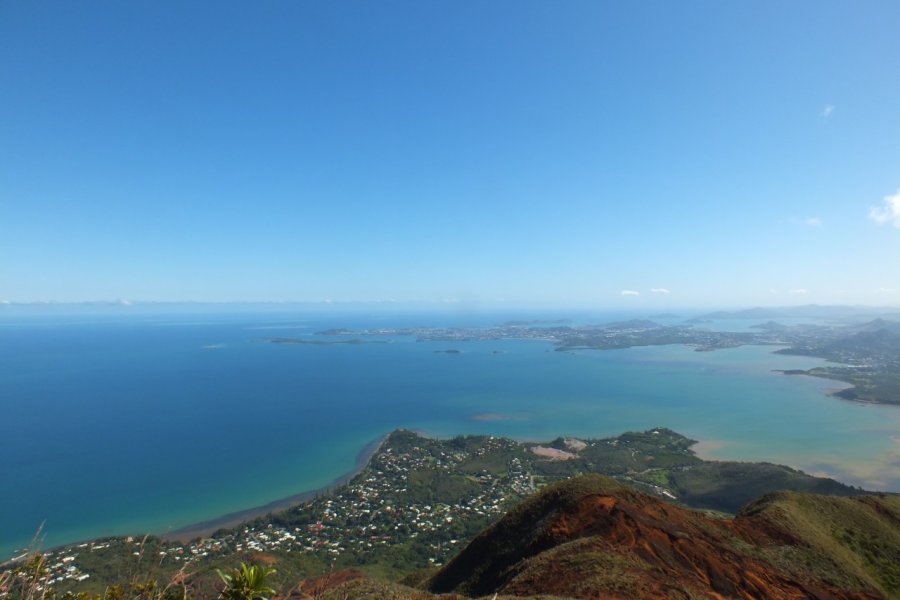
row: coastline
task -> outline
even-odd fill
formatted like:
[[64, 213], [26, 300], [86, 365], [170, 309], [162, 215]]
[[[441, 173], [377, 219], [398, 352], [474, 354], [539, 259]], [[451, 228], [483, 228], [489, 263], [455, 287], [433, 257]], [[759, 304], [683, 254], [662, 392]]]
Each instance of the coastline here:
[[372, 457], [377, 453], [391, 433], [387, 433], [365, 445], [358, 454], [354, 468], [350, 471], [338, 477], [325, 486], [311, 490], [306, 491], [259, 506], [233, 512], [211, 519], [191, 524], [157, 535], [161, 540], [168, 541], [187, 542], [197, 538], [208, 537], [218, 530], [233, 527], [252, 519], [288, 509], [296, 505], [313, 499], [347, 483], [365, 469]]
[[704, 440], [696, 440], [690, 447], [695, 456], [705, 461], [720, 461], [724, 459], [715, 455], [716, 452], [729, 444], [724, 440], [706, 439]]
[[[331, 492], [348, 483], [365, 469], [394, 431], [366, 443], [357, 454], [355, 466], [352, 470], [336, 478], [329, 484], [270, 502], [266, 504], [225, 514], [218, 517], [194, 523], [162, 533], [152, 533], [147, 534], [168, 542], [187, 543], [197, 539], [211, 537], [216, 531], [236, 527], [251, 520], [286, 510]], [[728, 441], [720, 439], [694, 439], [689, 450], [700, 460], [716, 462], [759, 462], [746, 459], [724, 458], [716, 455], [719, 450], [731, 445]], [[820, 477], [828, 477], [847, 485], [868, 485], [840, 475], [827, 472], [814, 473], [803, 467], [782, 462], [776, 462]], [[53, 551], [69, 548], [81, 543], [118, 537], [124, 537], [127, 533], [86, 539], [55, 545], [45, 550]], [[502, 436], [527, 446], [540, 446], [550, 443], [546, 439], [539, 440]], [[416, 434], [430, 439], [447, 440], [454, 436], [439, 435], [420, 429], [407, 429]], [[28, 556], [26, 552], [18, 556], [12, 556], [6, 559], [0, 558], [0, 567], [7, 566]], [[896, 443], [900, 443], [900, 437], [891, 439]], [[138, 538], [143, 534], [131, 534]]]

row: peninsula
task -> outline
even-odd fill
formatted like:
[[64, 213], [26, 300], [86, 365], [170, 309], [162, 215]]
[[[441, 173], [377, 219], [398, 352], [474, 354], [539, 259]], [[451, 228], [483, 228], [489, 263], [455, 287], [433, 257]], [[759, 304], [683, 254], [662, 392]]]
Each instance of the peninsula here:
[[417, 341], [452, 343], [527, 339], [551, 342], [557, 351], [624, 349], [637, 346], [681, 344], [702, 352], [748, 345], [773, 345], [773, 352], [823, 358], [836, 364], [802, 371], [784, 371], [791, 375], [801, 374], [847, 382], [852, 386], [833, 393], [842, 399], [881, 404], [900, 404], [900, 319], [895, 313], [856, 323], [785, 325], [771, 319], [755, 325], [747, 332], [715, 331], [698, 326], [713, 317], [737, 315], [771, 317], [782, 313], [761, 309], [741, 313], [715, 313], [686, 321], [682, 324], [665, 326], [650, 320], [640, 319], [593, 325], [571, 325], [561, 321], [535, 322], [512, 321], [493, 327], [435, 328], [431, 327], [362, 329], [334, 329], [318, 332], [323, 344], [340, 343], [347, 336], [354, 336], [346, 343], [365, 343], [395, 337], [414, 337]]
[[243, 560], [266, 561], [278, 565], [278, 581], [285, 586], [302, 578], [349, 567], [394, 577], [445, 564], [483, 529], [543, 487], [585, 472], [603, 474], [654, 497], [715, 514], [732, 514], [750, 500], [779, 489], [845, 496], [859, 495], [861, 490], [774, 464], [704, 461], [693, 452], [694, 441], [664, 427], [602, 439], [559, 438], [545, 443], [521, 442], [495, 436], [463, 436], [450, 439], [432, 439], [407, 430], [394, 431], [378, 445], [363, 468], [346, 483], [299, 502], [285, 510], [279, 510], [184, 541], [182, 536], [114, 537], [59, 548], [43, 553], [49, 566], [45, 583], [57, 590], [98, 592], [136, 573], [164, 580], [185, 569], [192, 573], [192, 584], [202, 598], [216, 583], [215, 570]]

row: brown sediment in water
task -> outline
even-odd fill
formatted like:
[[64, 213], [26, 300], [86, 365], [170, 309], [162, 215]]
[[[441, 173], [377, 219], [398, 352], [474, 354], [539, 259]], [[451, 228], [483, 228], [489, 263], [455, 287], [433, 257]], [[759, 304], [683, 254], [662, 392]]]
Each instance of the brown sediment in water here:
[[513, 418], [511, 416], [501, 413], [489, 413], [482, 413], [470, 416], [469, 419], [473, 421], [503, 421], [510, 420]]
[[719, 460], [716, 456], [716, 452], [726, 446], [727, 442], [720, 440], [700, 440], [692, 445], [691, 449], [697, 457], [703, 460]]

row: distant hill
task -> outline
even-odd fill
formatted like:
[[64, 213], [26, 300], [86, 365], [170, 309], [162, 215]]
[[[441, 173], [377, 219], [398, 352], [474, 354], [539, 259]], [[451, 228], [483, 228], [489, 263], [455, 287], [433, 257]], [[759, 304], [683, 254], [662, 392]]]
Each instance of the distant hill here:
[[777, 332], [785, 331], [790, 329], [790, 327], [781, 323], [772, 320], [767, 321], [767, 322], [755, 325], [749, 326], [754, 329], [759, 329], [764, 331]]
[[639, 330], [658, 329], [663, 327], [662, 325], [653, 321], [645, 319], [631, 319], [633, 320], [620, 321], [603, 324], [600, 328], [605, 329], [632, 329]]
[[419, 582], [419, 589], [358, 577], [325, 590], [315, 597], [324, 600], [387, 597], [403, 600], [434, 598], [492, 598], [711, 598], [860, 599], [893, 598], [900, 596], [900, 495], [873, 495], [845, 498], [790, 492], [771, 493], [744, 508], [734, 519], [717, 518], [670, 504], [601, 475], [584, 475], [552, 485], [528, 499], [482, 533], [445, 566]]
[[844, 306], [840, 305], [826, 306], [812, 304], [812, 305], [764, 308], [760, 307], [731, 311], [718, 311], [701, 315], [696, 319], [703, 320], [740, 319], [810, 318], [825, 319], [839, 319], [852, 317], [879, 316], [896, 316], [898, 312], [897, 308], [860, 306]]
[[861, 332], [875, 332], [886, 331], [891, 333], [900, 334], [900, 320], [890, 320], [883, 318], [878, 318], [871, 321], [855, 326], [848, 327], [849, 329]]
[[736, 311], [717, 311], [705, 314], [695, 318], [699, 321], [727, 319], [771, 319], [786, 316], [783, 312], [778, 309], [758, 308], [745, 309]]
[[837, 364], [821, 366], [791, 374], [804, 374], [833, 379], [850, 383], [853, 387], [834, 392], [836, 396], [849, 400], [871, 403], [900, 404], [900, 319], [880, 317], [866, 322], [837, 327], [797, 326], [786, 329], [779, 334], [795, 338], [788, 342], [791, 346], [776, 351], [777, 354], [789, 354], [820, 357]]
[[896, 352], [900, 347], [900, 327], [896, 331], [886, 328], [875, 330], [864, 330], [850, 336], [842, 338], [824, 346], [825, 351], [864, 352], [871, 354], [878, 352]]
[[747, 508], [733, 520], [716, 519], [671, 505], [601, 476], [584, 476], [554, 485], [531, 498], [483, 533], [427, 583], [433, 592], [457, 592], [473, 596], [501, 593], [516, 595], [545, 594], [566, 597], [709, 597], [715, 595], [733, 598], [885, 598], [900, 591], [900, 496], [866, 496], [853, 499], [791, 493], [770, 494]]

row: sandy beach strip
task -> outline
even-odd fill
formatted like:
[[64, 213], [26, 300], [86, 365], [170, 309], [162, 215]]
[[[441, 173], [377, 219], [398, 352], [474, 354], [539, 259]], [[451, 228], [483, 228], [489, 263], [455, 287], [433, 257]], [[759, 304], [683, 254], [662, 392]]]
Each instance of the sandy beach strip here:
[[371, 459], [379, 450], [390, 434], [385, 435], [367, 444], [360, 452], [353, 470], [337, 478], [326, 486], [312, 490], [307, 491], [260, 506], [230, 513], [208, 520], [193, 524], [157, 535], [161, 539], [167, 541], [187, 542], [193, 539], [207, 537], [221, 529], [234, 527], [246, 521], [273, 513], [280, 512], [325, 494], [349, 482], [366, 467]]

